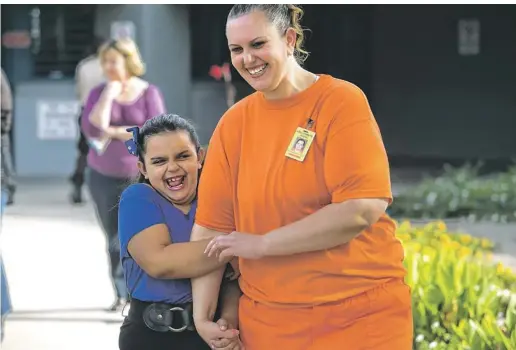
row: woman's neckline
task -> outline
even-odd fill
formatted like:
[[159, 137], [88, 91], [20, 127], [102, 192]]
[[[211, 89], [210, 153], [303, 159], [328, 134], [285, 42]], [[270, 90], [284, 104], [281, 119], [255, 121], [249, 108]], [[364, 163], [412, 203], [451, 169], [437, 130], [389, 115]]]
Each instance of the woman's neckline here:
[[283, 109], [291, 107], [306, 100], [309, 96], [326, 84], [331, 80], [331, 76], [324, 74], [317, 74], [317, 80], [313, 83], [307, 88], [300, 92], [289, 97], [283, 99], [271, 100], [267, 99], [262, 92], [257, 92], [261, 103], [265, 108], [270, 109]]
[[145, 85], [142, 90], [133, 100], [127, 101], [120, 101], [116, 99], [112, 100], [115, 102], [120, 105], [129, 106], [134, 104], [138, 102], [145, 94], [149, 88], [151, 83], [145, 82]]

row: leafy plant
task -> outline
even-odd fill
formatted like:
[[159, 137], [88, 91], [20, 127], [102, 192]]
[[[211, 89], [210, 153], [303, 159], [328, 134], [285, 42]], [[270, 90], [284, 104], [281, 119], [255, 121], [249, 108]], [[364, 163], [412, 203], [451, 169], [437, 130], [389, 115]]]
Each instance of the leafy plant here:
[[405, 264], [408, 270], [406, 282], [412, 289], [415, 349], [498, 350], [516, 350], [516, 275], [501, 264], [492, 262], [493, 243], [486, 239], [479, 239], [463, 233], [450, 233], [443, 222], [433, 222], [421, 227], [414, 227], [406, 220], [398, 226], [397, 236], [403, 243], [406, 253]]
[[467, 165], [460, 168], [446, 167], [443, 175], [436, 178], [426, 178], [419, 184], [396, 197], [390, 210], [390, 214], [395, 217], [418, 218], [437, 218], [468, 217], [473, 220], [490, 220], [503, 222], [516, 221], [516, 166], [511, 167], [507, 172], [488, 177], [478, 176], [482, 165]]

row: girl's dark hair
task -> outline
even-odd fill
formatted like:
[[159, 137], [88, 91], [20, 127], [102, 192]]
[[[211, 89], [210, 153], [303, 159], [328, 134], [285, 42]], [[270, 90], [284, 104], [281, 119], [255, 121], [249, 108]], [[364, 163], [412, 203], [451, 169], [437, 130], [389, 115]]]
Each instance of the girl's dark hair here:
[[[195, 145], [197, 154], [200, 151], [201, 145], [196, 131], [194, 127], [190, 122], [176, 114], [162, 114], [146, 121], [142, 127], [140, 128], [137, 143], [138, 160], [144, 163], [144, 155], [146, 151], [146, 142], [150, 137], [167, 132], [181, 131], [185, 131], [189, 134], [191, 142]], [[140, 173], [137, 178], [136, 182], [150, 184], [148, 180]]]
[[233, 19], [250, 13], [254, 11], [260, 11], [264, 13], [270, 23], [274, 24], [277, 28], [281, 35], [285, 34], [288, 28], [293, 28], [297, 35], [295, 47], [294, 56], [301, 66], [310, 54], [304, 48], [304, 31], [301, 25], [301, 20], [304, 13], [303, 9], [299, 6], [291, 4], [237, 4], [232, 7], [228, 16], [227, 20]]

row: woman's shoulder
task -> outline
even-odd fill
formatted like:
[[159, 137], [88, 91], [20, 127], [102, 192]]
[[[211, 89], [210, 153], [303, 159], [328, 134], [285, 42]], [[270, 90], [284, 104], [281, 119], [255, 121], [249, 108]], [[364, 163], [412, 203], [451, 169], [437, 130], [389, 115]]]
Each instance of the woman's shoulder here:
[[106, 87], [106, 83], [104, 82], [97, 85], [91, 89], [88, 95], [89, 95], [90, 99], [93, 98], [98, 99], [102, 93], [105, 87]]
[[226, 110], [226, 111], [219, 120], [217, 129], [231, 129], [227, 132], [232, 133], [238, 133], [245, 118], [250, 103], [252, 102], [254, 93], [238, 101]]
[[138, 84], [140, 84], [141, 88], [147, 93], [153, 94], [154, 93], [161, 93], [161, 91], [159, 87], [155, 84], [143, 79], [139, 78], [138, 77], [139, 81]]
[[339, 123], [342, 127], [351, 125], [356, 122], [374, 119], [367, 96], [361, 88], [353, 83], [342, 79], [327, 76], [328, 82], [325, 89], [321, 91], [321, 100], [323, 104], [319, 118], [319, 124], [329, 126]]
[[90, 93], [94, 93], [99, 94], [103, 91], [107, 84], [106, 82], [103, 82], [97, 85], [93, 88], [92, 88]]
[[333, 77], [328, 75], [324, 77], [327, 79], [327, 85], [325, 89], [324, 89], [328, 97], [339, 100], [340, 99], [360, 99], [365, 98], [365, 94], [363, 90], [355, 84], [351, 82], [346, 80]]

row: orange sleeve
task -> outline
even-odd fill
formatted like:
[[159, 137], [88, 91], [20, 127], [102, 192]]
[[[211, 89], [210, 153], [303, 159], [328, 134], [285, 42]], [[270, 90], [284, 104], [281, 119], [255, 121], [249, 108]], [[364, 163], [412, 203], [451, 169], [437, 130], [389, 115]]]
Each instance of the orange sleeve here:
[[221, 232], [228, 233], [235, 231], [235, 224], [233, 204], [234, 183], [230, 163], [230, 159], [227, 147], [228, 140], [225, 135], [231, 136], [228, 132], [223, 132], [224, 116], [215, 129], [209, 144], [205, 161], [202, 170], [198, 190], [198, 205], [195, 219], [197, 224], [206, 228]]
[[325, 180], [332, 197], [332, 203], [338, 203], [349, 199], [368, 198], [387, 198], [391, 204], [392, 198], [389, 165], [386, 152], [380, 132], [365, 95], [358, 87], [354, 86], [352, 91], [347, 91], [344, 101], [329, 127], [325, 146], [324, 165]]

